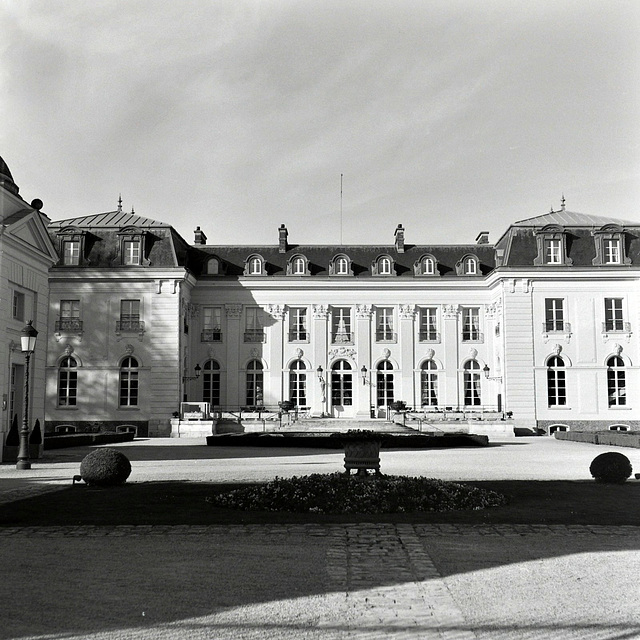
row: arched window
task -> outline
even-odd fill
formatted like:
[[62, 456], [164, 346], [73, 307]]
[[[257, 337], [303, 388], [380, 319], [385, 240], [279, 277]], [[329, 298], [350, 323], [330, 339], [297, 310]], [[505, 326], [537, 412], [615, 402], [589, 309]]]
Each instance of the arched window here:
[[477, 262], [475, 258], [471, 256], [465, 258], [464, 263], [464, 275], [477, 275], [478, 270], [477, 267]]
[[207, 263], [207, 269], [206, 271], [207, 275], [218, 275], [220, 272], [220, 261], [216, 258], [210, 258]]
[[394, 400], [394, 377], [392, 364], [387, 360], [382, 360], [377, 366], [377, 374], [376, 378], [377, 382], [377, 406], [382, 407], [388, 407]]
[[139, 379], [138, 362], [135, 358], [129, 356], [122, 361], [120, 369], [119, 384], [119, 406], [123, 407], [138, 406], [138, 401]]
[[434, 258], [430, 256], [427, 256], [422, 259], [422, 275], [435, 275], [435, 262]]
[[291, 364], [289, 375], [289, 399], [298, 407], [302, 407], [307, 405], [306, 388], [307, 380], [305, 363], [301, 360], [297, 360]]
[[626, 379], [623, 359], [618, 356], [612, 356], [607, 361], [607, 377], [608, 403], [609, 407], [616, 406], [622, 406], [626, 405]]
[[353, 381], [352, 368], [349, 362], [345, 360], [339, 360], [332, 366], [331, 379], [331, 392], [332, 404], [334, 407], [341, 406], [352, 406], [353, 402]]
[[481, 380], [479, 363], [475, 360], [469, 360], [464, 365], [464, 406], [481, 406], [481, 393], [480, 384]]
[[247, 364], [246, 379], [246, 404], [251, 407], [262, 406], [264, 401], [263, 390], [263, 364], [258, 360], [252, 360]]
[[435, 362], [430, 359], [422, 363], [421, 368], [421, 398], [422, 406], [438, 406], [437, 388], [438, 382], [437, 366]]
[[258, 254], [253, 255], [249, 256], [246, 262], [244, 273], [244, 275], [254, 276], [265, 275], [264, 262], [263, 257]]
[[306, 263], [303, 257], [299, 256], [293, 260], [292, 271], [294, 275], [304, 275], [306, 272]]
[[566, 406], [566, 385], [565, 364], [563, 359], [559, 356], [552, 356], [547, 363], [547, 380], [548, 402], [548, 407], [562, 406]]
[[77, 361], [72, 357], [64, 357], [60, 363], [58, 373], [58, 406], [76, 406], [77, 402]]
[[203, 402], [208, 402], [212, 407], [220, 405], [220, 366], [218, 362], [214, 360], [209, 360], [204, 364], [203, 371]]
[[390, 256], [380, 256], [376, 261], [374, 265], [373, 271], [374, 275], [385, 276], [393, 275], [393, 262]]
[[351, 266], [349, 258], [345, 255], [336, 255], [330, 264], [329, 269], [330, 275], [334, 275], [345, 276], [351, 275]]

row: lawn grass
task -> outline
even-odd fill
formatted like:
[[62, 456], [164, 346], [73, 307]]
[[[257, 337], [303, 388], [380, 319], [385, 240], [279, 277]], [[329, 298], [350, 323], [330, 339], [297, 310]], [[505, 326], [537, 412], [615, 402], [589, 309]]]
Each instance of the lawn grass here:
[[205, 500], [209, 496], [246, 485], [215, 484], [199, 482], [136, 482], [110, 488], [95, 488], [80, 484], [57, 491], [0, 505], [0, 526], [129, 525], [204, 525], [227, 524], [306, 523], [390, 522], [415, 523], [614, 525], [640, 525], [640, 482], [631, 480], [622, 485], [601, 484], [591, 481], [493, 481], [464, 483], [502, 493], [510, 499], [508, 505], [475, 511], [428, 512], [372, 515], [355, 514], [333, 515], [324, 514], [244, 511], [214, 507]]

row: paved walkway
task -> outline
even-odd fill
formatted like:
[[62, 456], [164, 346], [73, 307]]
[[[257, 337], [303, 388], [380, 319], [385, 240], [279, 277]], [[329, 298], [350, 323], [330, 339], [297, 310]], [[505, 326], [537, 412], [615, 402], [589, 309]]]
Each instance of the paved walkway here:
[[[0, 640], [29, 638], [78, 640], [145, 639], [386, 639], [623, 639], [640, 638], [640, 527], [513, 525], [490, 526], [385, 524], [309, 525], [255, 525], [123, 527], [0, 527]], [[214, 451], [187, 443], [149, 441], [130, 445], [127, 452], [139, 474], [132, 481], [191, 475], [197, 479], [274, 477], [340, 468], [340, 454], [319, 453]], [[544, 460], [551, 476], [572, 479], [603, 448], [538, 438], [517, 440], [510, 451], [518, 459], [519, 473], [537, 476]], [[51, 455], [26, 473], [0, 466], [0, 491], [5, 501], [69, 484], [84, 451], [66, 450]], [[506, 451], [501, 447], [451, 452], [383, 452], [383, 465], [388, 473], [430, 467], [436, 476], [455, 460], [455, 474], [484, 473]], [[624, 449], [636, 469], [640, 466], [637, 452]], [[509, 468], [491, 472], [503, 478]]]

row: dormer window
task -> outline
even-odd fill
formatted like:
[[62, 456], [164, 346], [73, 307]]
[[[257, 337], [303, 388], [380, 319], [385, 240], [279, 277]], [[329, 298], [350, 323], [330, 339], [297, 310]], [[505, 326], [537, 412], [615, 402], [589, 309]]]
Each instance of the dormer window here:
[[77, 266], [83, 264], [83, 259], [85, 247], [85, 242], [86, 232], [80, 230], [74, 227], [68, 227], [63, 229], [57, 234], [60, 240], [60, 254], [62, 258], [61, 264], [68, 266]]
[[462, 257], [462, 259], [456, 263], [456, 269], [457, 275], [464, 276], [475, 276], [480, 274], [479, 261], [478, 256], [471, 254], [469, 254]]
[[349, 258], [346, 255], [342, 254], [334, 257], [332, 261], [329, 266], [329, 271], [330, 275], [348, 276], [352, 275], [351, 262]]
[[372, 271], [373, 275], [380, 276], [389, 276], [394, 275], [394, 264], [392, 258], [389, 256], [384, 255], [379, 257], [378, 257], [372, 266]]
[[246, 264], [245, 268], [244, 275], [256, 276], [265, 275], [264, 259], [260, 255], [254, 254], [248, 258]]
[[434, 276], [439, 274], [437, 267], [437, 262], [434, 256], [428, 254], [421, 257], [418, 261], [414, 263], [414, 275], [419, 276]]
[[212, 258], [208, 260], [206, 268], [206, 275], [218, 275], [220, 271], [220, 261], [216, 258]]
[[571, 266], [574, 262], [568, 257], [567, 250], [567, 235], [564, 229], [557, 225], [549, 225], [536, 233], [536, 237], [538, 254], [534, 260], [534, 265]]
[[138, 266], [149, 263], [144, 257], [145, 249], [145, 239], [146, 233], [134, 227], [121, 230], [118, 234], [120, 238], [120, 246], [121, 264], [129, 266]]
[[298, 276], [309, 275], [308, 265], [308, 261], [304, 256], [300, 255], [294, 255], [290, 260], [287, 266], [287, 275], [294, 275]]
[[626, 265], [631, 264], [631, 260], [625, 256], [624, 230], [617, 225], [606, 225], [597, 231], [591, 232], [595, 240], [596, 257], [592, 261], [592, 265]]

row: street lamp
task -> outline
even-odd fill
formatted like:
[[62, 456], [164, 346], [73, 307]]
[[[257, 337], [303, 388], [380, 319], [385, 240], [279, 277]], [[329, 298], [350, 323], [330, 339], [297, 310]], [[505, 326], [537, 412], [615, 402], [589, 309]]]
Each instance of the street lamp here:
[[490, 376], [490, 367], [486, 364], [485, 364], [482, 370], [484, 374], [486, 379], [494, 381], [502, 382], [502, 376], [493, 376], [495, 377]]
[[367, 372], [368, 371], [366, 366], [363, 365], [361, 369], [361, 373], [362, 379], [363, 384], [366, 384]]
[[183, 376], [182, 380], [184, 384], [187, 380], [188, 381], [200, 378], [201, 370], [202, 370], [199, 364], [196, 364], [195, 369], [194, 367], [195, 375], [193, 376]]
[[16, 469], [21, 470], [27, 470], [31, 468], [31, 464], [29, 458], [29, 417], [28, 413], [29, 409], [29, 374], [30, 356], [35, 350], [37, 336], [38, 332], [32, 325], [32, 320], [29, 320], [27, 325], [23, 328], [21, 336], [21, 349], [25, 356], [24, 394], [23, 421], [20, 433], [20, 443], [17, 461]]

